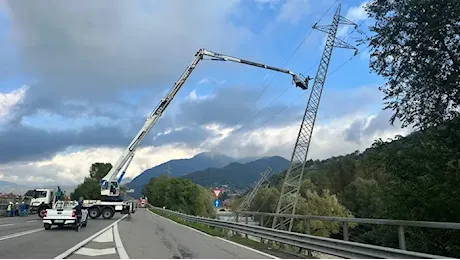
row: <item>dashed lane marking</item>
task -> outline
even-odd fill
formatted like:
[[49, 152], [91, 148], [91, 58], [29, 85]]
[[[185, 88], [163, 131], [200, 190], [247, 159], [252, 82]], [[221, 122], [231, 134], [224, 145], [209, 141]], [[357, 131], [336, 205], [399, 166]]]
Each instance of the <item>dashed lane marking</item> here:
[[39, 229], [36, 229], [22, 232], [14, 234], [8, 235], [1, 237], [0, 236], [0, 241], [14, 238], [30, 234], [34, 233], [45, 230], [42, 228]]
[[0, 225], [0, 227], [14, 226], [13, 225], [15, 224], [2, 224], [4, 225]]

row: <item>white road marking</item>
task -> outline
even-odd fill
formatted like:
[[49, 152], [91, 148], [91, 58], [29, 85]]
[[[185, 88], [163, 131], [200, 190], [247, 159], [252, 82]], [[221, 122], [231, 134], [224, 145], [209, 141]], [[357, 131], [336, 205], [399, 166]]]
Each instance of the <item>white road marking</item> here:
[[112, 242], [113, 240], [113, 234], [112, 229], [109, 229], [97, 237], [92, 241], [97, 242], [103, 243], [106, 242]]
[[15, 224], [2, 224], [4, 225], [0, 225], [0, 227], [12, 226]]
[[27, 223], [30, 223], [38, 221], [36, 220], [29, 220], [31, 221], [27, 221]]
[[82, 247], [90, 242], [95, 238], [106, 231], [110, 229], [114, 226], [118, 224], [117, 223], [124, 219], [127, 215], [124, 216], [108, 226], [99, 231], [93, 235], [87, 238], [71, 248], [59, 255], [54, 258], [55, 259], [63, 259], [67, 257]]
[[34, 233], [45, 230], [42, 228], [39, 229], [36, 229], [22, 232], [14, 234], [8, 235], [1, 237], [0, 236], [0, 241], [9, 239], [22, 236]]
[[116, 252], [115, 248], [98, 249], [84, 248], [80, 248], [79, 250], [74, 253], [76, 254], [90, 256], [98, 256], [103, 255], [116, 254]]
[[115, 240], [115, 244], [119, 255], [120, 259], [129, 259], [129, 257], [126, 252], [123, 246], [119, 233], [117, 224], [116, 223], [113, 227], [113, 231]]
[[251, 248], [235, 242], [219, 237], [214, 237], [216, 238], [234, 245], [239, 246], [241, 247], [257, 253], [271, 258], [274, 259], [281, 259], [277, 257], [261, 251]]

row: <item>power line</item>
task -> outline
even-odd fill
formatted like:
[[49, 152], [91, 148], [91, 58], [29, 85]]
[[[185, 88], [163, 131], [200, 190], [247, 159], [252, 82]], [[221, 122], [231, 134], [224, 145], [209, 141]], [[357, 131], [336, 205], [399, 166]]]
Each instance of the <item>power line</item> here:
[[[312, 27], [309, 32], [304, 38], [301, 42], [294, 50], [287, 60], [286, 60], [282, 66], [283, 67], [285, 67], [291, 60], [297, 52], [303, 45], [310, 36], [312, 33], [314, 29]], [[262, 96], [274, 81], [279, 75], [280, 74], [275, 74], [275, 75], [270, 81], [263, 89], [259, 95], [254, 101], [252, 104], [253, 107], [255, 104]], [[337, 0], [332, 4], [331, 4], [327, 10], [321, 17], [319, 21], [321, 21], [339, 0]], [[277, 100], [285, 93], [289, 90], [287, 86], [284, 91], [267, 106], [270, 106]], [[245, 121], [243, 117], [242, 119], [238, 121], [235, 125], [237, 125], [244, 121]], [[253, 118], [260, 114], [264, 109], [263, 109], [256, 113], [256, 114]], [[313, 66], [307, 71], [310, 71], [315, 66]]]
[[[267, 119], [262, 125], [264, 125], [269, 121], [278, 115], [285, 110], [291, 105], [310, 92], [304, 92], [304, 93], [300, 95], [294, 100], [285, 106], [273, 116]], [[353, 59], [360, 54], [365, 50], [369, 48], [369, 46], [367, 46], [353, 56], [349, 59], [333, 70], [332, 72], [328, 73], [328, 77], [330, 76], [339, 70]], [[251, 119], [251, 121], [256, 118], [259, 114], [268, 108], [270, 108], [274, 102], [280, 98], [285, 92], [287, 92], [288, 88], [286, 88], [284, 92], [283, 92], [279, 95], [266, 106], [257, 112]], [[359, 26], [353, 30], [347, 35], [345, 39], [349, 37]], [[317, 65], [318, 65], [319, 61], [309, 68], [309, 71], [315, 67]], [[240, 120], [236, 125], [237, 125], [243, 121], [244, 120]], [[361, 24], [365, 23], [363, 21]], [[242, 126], [240, 129], [244, 128]]]

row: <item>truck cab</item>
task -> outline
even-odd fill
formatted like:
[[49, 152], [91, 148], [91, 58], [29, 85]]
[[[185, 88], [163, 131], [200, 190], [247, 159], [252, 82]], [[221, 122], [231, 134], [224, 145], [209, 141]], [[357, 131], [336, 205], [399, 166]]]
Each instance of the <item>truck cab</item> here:
[[42, 188], [38, 189], [33, 189], [29, 208], [31, 214], [38, 213], [39, 217], [42, 218], [44, 217], [44, 210], [52, 208], [52, 204], [54, 199], [54, 190], [50, 189], [45, 189]]
[[139, 200], [139, 204], [138, 204], [140, 208], [145, 208], [147, 206], [148, 202], [146, 197], [141, 197]]

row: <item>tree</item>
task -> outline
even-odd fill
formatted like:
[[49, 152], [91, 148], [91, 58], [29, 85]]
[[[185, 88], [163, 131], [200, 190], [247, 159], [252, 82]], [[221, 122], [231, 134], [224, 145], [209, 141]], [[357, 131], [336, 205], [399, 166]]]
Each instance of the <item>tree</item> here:
[[77, 200], [81, 197], [88, 199], [101, 199], [99, 182], [110, 170], [112, 167], [111, 163], [103, 163], [97, 162], [92, 164], [89, 170], [89, 177], [85, 177], [84, 182], [78, 185], [76, 189], [71, 194], [71, 200]]
[[110, 163], [101, 163], [97, 162], [92, 164], [89, 171], [90, 174], [90, 178], [92, 178], [96, 180], [98, 182], [111, 170], [112, 166], [112, 164]]
[[181, 212], [186, 214], [210, 217], [215, 216], [215, 211], [212, 203], [214, 198], [209, 190], [193, 183], [189, 180], [182, 178], [169, 177], [165, 175], [162, 175], [158, 177], [150, 179], [149, 183], [145, 185], [143, 191], [147, 197], [150, 204], [157, 207], [165, 207], [168, 209]]
[[402, 121], [404, 128], [413, 124], [416, 128], [423, 129], [459, 116], [458, 108], [460, 104], [460, 42], [458, 38], [460, 34], [460, 2], [456, 0], [396, 0], [392, 1], [380, 0], [374, 0], [367, 5], [366, 9], [370, 17], [375, 19], [375, 24], [370, 30], [376, 34], [368, 39], [371, 50], [371, 57], [370, 61], [371, 69], [388, 80], [386, 86], [379, 88], [384, 92], [385, 109], [391, 109], [394, 113], [390, 120], [392, 124], [398, 119]]

